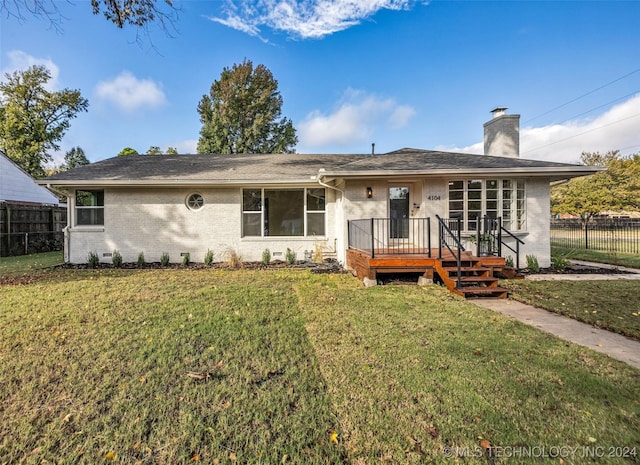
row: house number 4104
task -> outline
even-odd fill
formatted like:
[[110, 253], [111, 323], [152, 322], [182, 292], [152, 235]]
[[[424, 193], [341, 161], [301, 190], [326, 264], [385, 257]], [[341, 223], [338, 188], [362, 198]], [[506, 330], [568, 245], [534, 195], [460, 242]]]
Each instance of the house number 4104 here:
[[429, 195], [427, 198], [427, 200], [432, 201], [440, 201], [441, 199], [441, 195]]

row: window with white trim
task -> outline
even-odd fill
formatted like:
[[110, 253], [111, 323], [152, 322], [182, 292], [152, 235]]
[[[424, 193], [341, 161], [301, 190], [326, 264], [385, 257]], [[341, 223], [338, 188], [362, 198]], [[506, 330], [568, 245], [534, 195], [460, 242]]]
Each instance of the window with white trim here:
[[269, 188], [259, 188], [255, 189], [242, 189], [242, 237], [289, 236], [324, 236], [325, 230], [326, 193], [324, 188], [273, 189]]
[[76, 225], [104, 225], [104, 190], [76, 190], [75, 197]]
[[525, 179], [466, 179], [449, 181], [449, 218], [460, 218], [463, 224], [462, 229], [466, 231], [476, 231], [477, 217], [487, 216], [493, 218], [502, 217], [502, 226], [511, 231], [520, 231], [526, 229], [526, 214]]

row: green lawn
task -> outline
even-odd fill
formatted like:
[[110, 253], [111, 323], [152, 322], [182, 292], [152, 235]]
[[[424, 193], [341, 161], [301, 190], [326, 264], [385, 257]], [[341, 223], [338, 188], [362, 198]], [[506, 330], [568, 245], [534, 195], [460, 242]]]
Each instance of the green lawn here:
[[[568, 343], [453, 296], [441, 287], [391, 286], [366, 289], [350, 275], [315, 275], [303, 270], [257, 271], [194, 270], [60, 270], [40, 272], [41, 279], [26, 285], [0, 285], [0, 463], [113, 463], [168, 464], [191, 463], [357, 463], [524, 463], [508, 456], [509, 451], [559, 447], [635, 447], [640, 454], [640, 371], [602, 355]], [[603, 458], [596, 463], [637, 463], [637, 459]], [[482, 457], [481, 445], [492, 445], [496, 460]], [[586, 463], [577, 456], [564, 456], [564, 463]], [[530, 459], [534, 463], [558, 463], [558, 458]], [[468, 454], [467, 458], [450, 457], [450, 451]]]
[[57, 251], [51, 252], [12, 257], [0, 257], [0, 277], [5, 276], [17, 276], [27, 274], [31, 274], [41, 269], [63, 263], [63, 251]]
[[512, 298], [542, 308], [588, 323], [594, 326], [622, 334], [640, 341], [640, 281], [625, 281], [620, 280], [610, 281], [539, 281], [509, 280], [502, 283], [512, 290]]
[[590, 261], [640, 269], [640, 254], [615, 253], [590, 249], [567, 248], [557, 247], [552, 247], [551, 252], [553, 256], [558, 256], [572, 259]]

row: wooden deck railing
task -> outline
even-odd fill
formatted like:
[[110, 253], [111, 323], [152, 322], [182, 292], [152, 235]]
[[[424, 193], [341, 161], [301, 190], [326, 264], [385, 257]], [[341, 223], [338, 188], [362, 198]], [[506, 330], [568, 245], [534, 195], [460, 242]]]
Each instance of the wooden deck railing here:
[[431, 256], [431, 234], [429, 218], [405, 218], [401, 219], [383, 218], [373, 218], [369, 219], [353, 220], [348, 221], [348, 248], [366, 252], [373, 258], [377, 255], [391, 254], [402, 255], [418, 254]]

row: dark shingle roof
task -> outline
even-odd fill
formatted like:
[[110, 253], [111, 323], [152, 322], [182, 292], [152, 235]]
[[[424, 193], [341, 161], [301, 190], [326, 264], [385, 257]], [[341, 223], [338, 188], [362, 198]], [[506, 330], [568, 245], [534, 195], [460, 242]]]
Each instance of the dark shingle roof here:
[[524, 159], [411, 149], [403, 149], [378, 155], [266, 154], [203, 155], [136, 155], [115, 157], [54, 175], [44, 179], [40, 183], [64, 185], [100, 183], [146, 184], [155, 183], [228, 183], [295, 182], [312, 181], [316, 175], [345, 176], [364, 176], [392, 174], [433, 174], [447, 172], [475, 172], [485, 170], [489, 173], [510, 170], [518, 172], [557, 172], [565, 177], [570, 172], [588, 174], [590, 167]]

